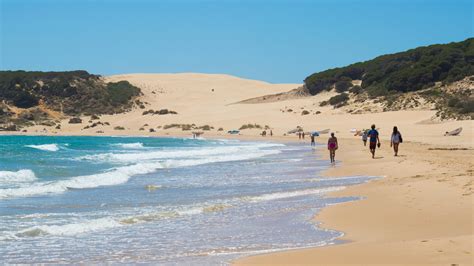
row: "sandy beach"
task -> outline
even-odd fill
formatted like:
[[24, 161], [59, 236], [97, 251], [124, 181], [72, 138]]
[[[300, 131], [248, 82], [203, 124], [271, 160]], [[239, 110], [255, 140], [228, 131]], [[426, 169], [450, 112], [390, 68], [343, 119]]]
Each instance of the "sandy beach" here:
[[302, 264], [333, 265], [342, 264], [365, 265], [369, 264], [380, 265], [384, 264], [399, 265], [472, 265], [473, 223], [472, 201], [473, 189], [472, 173], [473, 169], [472, 150], [436, 150], [440, 147], [419, 143], [403, 143], [399, 157], [394, 157], [386, 140], [378, 152], [375, 160], [370, 159], [369, 153], [359, 140], [340, 139], [341, 147], [337, 155], [339, 166], [326, 171], [325, 175], [332, 177], [352, 175], [375, 175], [384, 177], [366, 184], [351, 187], [341, 192], [337, 192], [330, 196], [363, 196], [362, 200], [334, 206], [325, 209], [314, 218], [321, 226], [345, 232], [346, 244], [296, 251], [291, 251], [251, 257], [236, 261], [235, 265], [259, 264], [264, 265], [276, 264], [289, 265]]
[[[344, 232], [346, 244], [309, 249], [266, 254], [236, 260], [235, 265], [258, 264], [319, 264], [323, 265], [340, 264], [443, 264], [472, 265], [473, 249], [473, 144], [473, 121], [452, 121], [438, 122], [430, 120], [435, 114], [435, 110], [411, 110], [379, 113], [351, 114], [329, 107], [320, 107], [319, 103], [333, 95], [330, 91], [313, 97], [295, 97], [273, 102], [237, 103], [245, 100], [295, 89], [302, 84], [274, 84], [224, 75], [196, 74], [130, 74], [106, 77], [108, 81], [126, 80], [143, 90], [141, 100], [147, 103], [144, 109], [135, 109], [128, 113], [101, 116], [100, 121], [111, 124], [87, 129], [89, 117], [82, 117], [83, 124], [68, 124], [67, 119], [61, 121], [61, 130], [36, 126], [28, 128], [28, 132], [19, 134], [78, 135], [179, 136], [191, 137], [191, 132], [176, 128], [164, 129], [164, 125], [181, 124], [210, 125], [213, 129], [204, 132], [204, 138], [229, 138], [274, 141], [298, 141], [294, 135], [285, 136], [286, 132], [300, 126], [307, 131], [329, 129], [339, 138], [340, 147], [336, 155], [337, 165], [324, 173], [328, 177], [356, 175], [370, 175], [384, 177], [366, 184], [354, 186], [329, 196], [362, 196], [362, 200], [336, 205], [325, 209], [314, 218], [315, 222], [321, 222], [320, 226]], [[376, 159], [371, 159], [368, 149], [351, 130], [368, 128], [372, 122], [376, 124], [381, 134], [382, 148], [377, 150]], [[404, 137], [404, 143], [400, 145], [400, 157], [394, 157], [388, 141], [393, 125], [398, 126]], [[241, 135], [227, 135], [227, 130], [238, 129], [247, 123], [270, 127], [275, 136], [263, 138], [259, 135], [262, 129], [241, 130]], [[144, 115], [143, 111], [167, 109], [178, 112], [170, 115]], [[443, 133], [463, 126], [461, 136], [445, 137]], [[327, 142], [327, 135], [322, 134], [317, 140], [322, 143]], [[322, 148], [323, 159], [327, 160], [327, 152]], [[309, 111], [310, 115], [302, 115], [303, 110]], [[124, 130], [113, 129], [119, 126]]]

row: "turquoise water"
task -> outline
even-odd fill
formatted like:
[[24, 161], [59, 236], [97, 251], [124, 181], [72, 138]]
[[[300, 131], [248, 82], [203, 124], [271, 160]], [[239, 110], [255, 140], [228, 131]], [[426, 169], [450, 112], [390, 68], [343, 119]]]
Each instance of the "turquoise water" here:
[[325, 206], [354, 199], [350, 198], [326, 198], [325, 193], [342, 189], [348, 185], [366, 182], [371, 177], [346, 177], [331, 179], [323, 178], [318, 174], [326, 168], [327, 162], [318, 161], [314, 150], [308, 145], [197, 139], [129, 137], [54, 137], [32, 136], [0, 136], [0, 261], [10, 263], [32, 263], [157, 262], [165, 264], [224, 264], [240, 256], [270, 251], [333, 244], [341, 232], [320, 229], [311, 219], [314, 213]]

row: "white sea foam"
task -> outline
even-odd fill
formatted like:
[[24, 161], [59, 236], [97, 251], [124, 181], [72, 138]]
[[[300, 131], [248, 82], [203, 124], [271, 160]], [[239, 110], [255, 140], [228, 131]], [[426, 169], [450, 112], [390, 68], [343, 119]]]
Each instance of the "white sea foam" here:
[[101, 218], [99, 219], [91, 220], [75, 223], [60, 225], [47, 225], [37, 226], [30, 228], [25, 229], [20, 231], [15, 234], [16, 237], [32, 237], [44, 235], [71, 236], [91, 232], [104, 230], [121, 226], [123, 225], [119, 222], [110, 218]]
[[26, 169], [21, 169], [23, 170], [15, 171], [0, 171], [0, 185], [3, 184], [30, 182], [35, 181], [37, 178], [32, 170]]
[[60, 149], [58, 145], [56, 144], [43, 144], [41, 145], [28, 145], [24, 146], [27, 147], [44, 151], [49, 151], [54, 152], [59, 150]]
[[156, 161], [151, 161], [133, 164], [128, 166], [119, 167], [106, 172], [90, 175], [73, 177], [69, 179], [52, 182], [38, 182], [25, 187], [0, 189], [0, 198], [23, 197], [45, 194], [60, 193], [67, 191], [69, 189], [80, 189], [93, 188], [103, 186], [108, 186], [121, 184], [127, 182], [132, 176], [151, 173], [163, 168], [172, 168], [192, 166], [210, 163], [234, 161], [244, 160], [261, 157], [266, 155], [279, 153], [279, 150], [256, 150], [251, 153], [239, 153], [224, 155], [218, 155], [203, 157], [199, 159], [186, 159], [180, 160], [172, 159]]
[[155, 164], [137, 164], [129, 166], [121, 167], [107, 172], [91, 175], [73, 177], [69, 179], [52, 182], [44, 182], [34, 183], [29, 186], [17, 188], [0, 189], [0, 198], [20, 197], [63, 192], [69, 189], [78, 189], [93, 188], [101, 186], [105, 186], [116, 185], [127, 182], [132, 175], [144, 174], [153, 172], [162, 166]]
[[282, 144], [259, 144], [243, 146], [236, 146], [216, 147], [193, 149], [191, 148], [175, 150], [170, 150], [154, 151], [135, 153], [106, 153], [79, 157], [78, 160], [85, 160], [118, 163], [126, 163], [141, 162], [145, 160], [170, 159], [181, 158], [201, 158], [214, 155], [222, 155], [224, 156], [257, 152], [262, 152], [261, 148], [266, 148], [278, 146]]
[[141, 149], [145, 148], [143, 144], [143, 143], [138, 142], [136, 143], [124, 143], [112, 144], [113, 146], [117, 146], [122, 148], [125, 149]]
[[264, 194], [256, 196], [243, 197], [243, 199], [248, 201], [255, 202], [274, 200], [303, 196], [318, 194], [322, 194], [341, 190], [345, 188], [344, 186], [340, 186], [336, 187], [331, 187], [315, 189], [309, 189], [293, 191], [283, 192], [279, 192]]

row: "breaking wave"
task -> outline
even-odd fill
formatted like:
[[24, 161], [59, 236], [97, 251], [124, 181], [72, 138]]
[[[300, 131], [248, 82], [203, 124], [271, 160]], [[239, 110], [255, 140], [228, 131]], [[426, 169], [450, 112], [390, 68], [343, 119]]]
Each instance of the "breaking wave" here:
[[59, 150], [61, 148], [56, 144], [44, 144], [40, 145], [28, 145], [24, 146], [27, 147], [44, 151], [48, 151], [55, 152]]
[[15, 171], [0, 171], [0, 184], [11, 183], [31, 182], [36, 180], [37, 178], [32, 170], [26, 169], [21, 169], [23, 170]]

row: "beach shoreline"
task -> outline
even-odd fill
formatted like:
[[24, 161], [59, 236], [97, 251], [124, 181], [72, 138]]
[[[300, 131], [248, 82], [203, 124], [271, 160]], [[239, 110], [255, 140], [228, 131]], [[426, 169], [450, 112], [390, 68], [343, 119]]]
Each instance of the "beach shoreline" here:
[[[406, 264], [447, 263], [468, 264], [472, 262], [472, 208], [469, 203], [472, 202], [473, 189], [472, 174], [472, 162], [462, 165], [456, 157], [465, 162], [472, 159], [471, 146], [464, 150], [449, 145], [431, 145], [420, 142], [405, 142], [400, 147], [400, 157], [394, 157], [387, 140], [382, 140], [382, 148], [377, 150], [376, 160], [370, 159], [368, 147], [364, 147], [360, 138], [339, 137], [340, 147], [336, 154], [337, 165], [322, 172], [325, 177], [333, 177], [361, 175], [382, 177], [363, 184], [351, 186], [341, 191], [329, 193], [327, 197], [357, 196], [363, 199], [325, 207], [314, 218], [314, 222], [320, 227], [343, 232], [344, 236], [338, 239], [342, 244], [274, 252], [248, 256], [232, 261], [236, 265], [261, 264], [297, 264], [311, 264], [316, 262], [326, 264], [360, 264], [371, 263], [380, 264], [389, 263]], [[309, 144], [309, 138], [301, 140], [294, 136], [283, 136], [263, 137], [256, 135], [228, 135], [207, 134], [204, 139], [233, 139], [248, 141], [286, 143], [303, 142]], [[329, 162], [325, 144], [327, 135], [323, 135], [318, 138], [318, 159]], [[189, 132], [181, 134], [167, 135], [156, 134], [150, 137], [189, 138]], [[450, 207], [449, 213], [437, 213], [436, 209]], [[432, 222], [426, 230], [419, 229], [428, 220]], [[131, 134], [117, 137], [138, 137]], [[439, 202], [438, 198], [441, 193], [444, 201]], [[387, 213], [387, 208], [394, 211]], [[442, 162], [449, 159], [449, 163]]]
[[[321, 173], [327, 177], [361, 175], [378, 176], [383, 177], [366, 183], [348, 187], [341, 191], [330, 193], [327, 197], [357, 196], [363, 199], [335, 205], [323, 209], [314, 217], [314, 221], [321, 227], [343, 232], [342, 244], [271, 253], [245, 257], [234, 261], [233, 265], [268, 265], [272, 264], [287, 265], [301, 265], [318, 264], [329, 265], [348, 264], [355, 265], [378, 264], [414, 265], [427, 264], [447, 264], [472, 265], [473, 222], [472, 201], [473, 193], [471, 148], [464, 150], [459, 150], [416, 142], [403, 143], [400, 147], [400, 157], [394, 157], [388, 141], [382, 141], [382, 149], [377, 150], [376, 160], [371, 159], [368, 149], [357, 139], [339, 139], [341, 149], [336, 154], [337, 165]], [[319, 150], [325, 153], [325, 146], [319, 146]], [[449, 159], [449, 163], [442, 162]]]

